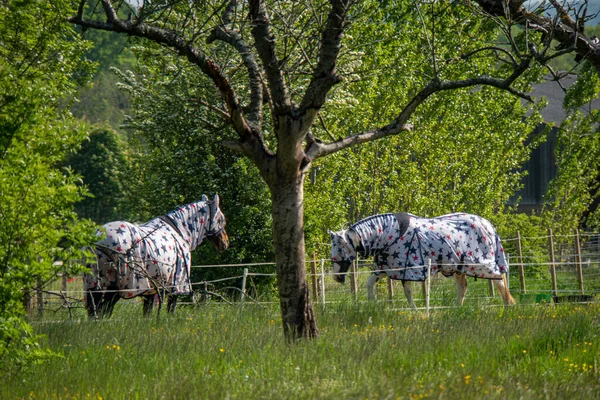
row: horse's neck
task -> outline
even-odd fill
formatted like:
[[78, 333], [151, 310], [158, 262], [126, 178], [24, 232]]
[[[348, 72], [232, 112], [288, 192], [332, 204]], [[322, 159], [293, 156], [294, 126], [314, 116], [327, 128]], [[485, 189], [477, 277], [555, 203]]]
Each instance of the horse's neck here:
[[190, 250], [194, 250], [203, 240], [211, 217], [210, 212], [210, 208], [208, 202], [200, 201], [202, 202], [192, 203], [182, 207], [167, 214], [174, 222], [181, 233], [188, 242]]
[[354, 230], [350, 229], [349, 229], [345, 232], [347, 242], [352, 246], [355, 250], [361, 246], [361, 241], [359, 235]]
[[362, 249], [361, 254], [365, 257], [372, 256], [387, 248], [389, 244], [387, 238], [389, 235], [394, 223], [398, 224], [392, 214], [383, 214], [368, 218], [353, 225], [350, 231], [355, 231], [358, 237], [359, 243], [358, 248]]

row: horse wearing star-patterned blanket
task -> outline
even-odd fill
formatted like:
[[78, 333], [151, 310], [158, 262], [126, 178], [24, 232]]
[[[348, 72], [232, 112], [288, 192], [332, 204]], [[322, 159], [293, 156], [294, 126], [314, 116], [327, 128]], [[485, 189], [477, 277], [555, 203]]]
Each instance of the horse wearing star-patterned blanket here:
[[91, 274], [84, 274], [84, 287], [87, 309], [90, 316], [110, 316], [117, 301], [121, 298], [129, 299], [138, 296], [143, 296], [145, 316], [151, 311], [155, 295], [158, 294], [162, 304], [165, 294], [168, 300], [167, 310], [174, 313], [177, 295], [192, 293], [190, 278], [191, 253], [205, 238], [214, 244], [219, 252], [228, 248], [229, 240], [225, 230], [226, 220], [219, 207], [219, 198], [217, 194], [211, 202], [204, 194], [200, 201], [185, 205], [141, 225], [137, 225], [124, 221], [117, 221], [106, 223], [97, 234], [104, 237], [94, 245], [98, 263], [90, 264]]
[[333, 264], [334, 279], [344, 283], [346, 273], [352, 261], [360, 254], [363, 258], [374, 257], [374, 274], [368, 281], [369, 297], [373, 297], [373, 286], [380, 278], [381, 272], [385, 272], [389, 278], [402, 281], [409, 304], [415, 309], [410, 282], [415, 281], [423, 281], [427, 279], [427, 263], [431, 260], [431, 274], [440, 272], [446, 276], [454, 275], [456, 279], [458, 304], [462, 304], [467, 288], [466, 276], [493, 280], [501, 295], [505, 304], [514, 304], [514, 300], [507, 289], [506, 276], [509, 270], [500, 239], [490, 222], [483, 218], [475, 215], [460, 213], [431, 218], [422, 218], [406, 213], [382, 214], [369, 217], [354, 224], [349, 229], [331, 233], [332, 243], [331, 257]]

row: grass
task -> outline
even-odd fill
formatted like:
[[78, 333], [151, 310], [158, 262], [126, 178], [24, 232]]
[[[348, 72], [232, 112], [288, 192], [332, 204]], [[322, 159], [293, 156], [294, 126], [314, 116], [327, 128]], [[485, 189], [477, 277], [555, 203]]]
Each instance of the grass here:
[[37, 332], [47, 335], [47, 345], [63, 355], [49, 363], [35, 366], [26, 375], [7, 377], [0, 382], [0, 399], [363, 399], [419, 399], [424, 398], [469, 399], [597, 398], [600, 394], [600, 304], [580, 305], [573, 304], [502, 307], [467, 307], [434, 311], [428, 320], [423, 313], [389, 309], [384, 303], [340, 303], [323, 309], [315, 305], [321, 334], [317, 340], [289, 345], [283, 340], [278, 307], [230, 306], [213, 303], [195, 308], [183, 308], [174, 316], [161, 315], [160, 319], [142, 319], [139, 307], [119, 306], [112, 319], [99, 321], [46, 319], [34, 322]]

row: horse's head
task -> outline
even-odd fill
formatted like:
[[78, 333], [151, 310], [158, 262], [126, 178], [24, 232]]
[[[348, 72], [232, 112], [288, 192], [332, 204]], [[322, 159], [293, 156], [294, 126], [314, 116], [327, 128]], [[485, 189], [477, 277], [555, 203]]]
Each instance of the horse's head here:
[[215, 194], [213, 201], [209, 202], [210, 212], [210, 217], [209, 226], [206, 235], [207, 240], [214, 244], [219, 252], [226, 250], [229, 246], [229, 239], [225, 229], [226, 223], [226, 219], [219, 206], [219, 196]]
[[331, 259], [333, 266], [333, 279], [343, 284], [345, 281], [346, 274], [357, 255], [356, 246], [357, 240], [356, 233], [351, 230], [343, 230], [336, 232], [329, 232], [332, 238]]

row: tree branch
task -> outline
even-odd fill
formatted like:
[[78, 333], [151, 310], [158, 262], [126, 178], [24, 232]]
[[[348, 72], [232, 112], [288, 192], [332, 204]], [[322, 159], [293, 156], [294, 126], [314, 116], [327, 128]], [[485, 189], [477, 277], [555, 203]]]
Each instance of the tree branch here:
[[519, 91], [510, 86], [527, 68], [528, 63], [521, 63], [514, 73], [504, 80], [483, 76], [457, 81], [447, 81], [441, 82], [434, 79], [415, 96], [395, 119], [390, 123], [383, 127], [348, 136], [344, 138], [331, 143], [320, 143], [316, 141], [310, 143], [306, 152], [307, 160], [312, 161], [316, 159], [356, 145], [376, 140], [381, 138], [398, 134], [404, 131], [410, 131], [413, 126], [407, 122], [419, 105], [420, 105], [432, 95], [442, 91], [471, 87], [483, 85], [495, 87], [509, 92], [532, 103], [533, 99], [525, 93]]
[[207, 40], [209, 44], [216, 40], [220, 40], [234, 47], [240, 54], [248, 72], [251, 92], [250, 99], [250, 104], [248, 112], [248, 120], [256, 131], [260, 131], [262, 123], [263, 87], [261, 74], [259, 66], [250, 49], [240, 34], [240, 33], [226, 27], [231, 23], [231, 15], [237, 4], [237, 0], [231, 0], [222, 17], [222, 25], [216, 26]]
[[[572, 46], [577, 55], [576, 59], [581, 58], [587, 59], [597, 70], [600, 74], [600, 44], [588, 38], [582, 33], [585, 20], [585, 13], [576, 21], [571, 18], [566, 10], [562, 7], [558, 1], [551, 1], [555, 9], [556, 9], [561, 21], [556, 23], [550, 18], [538, 15], [528, 11], [523, 5], [523, 0], [475, 0], [485, 12], [492, 16], [509, 18], [524, 26], [528, 20], [529, 24], [528, 27], [534, 30], [541, 32], [546, 35], [551, 34], [554, 39], [561, 43], [562, 48], [569, 48]], [[508, 1], [508, 16], [504, 11]]]
[[291, 100], [284, 79], [280, 64], [275, 51], [275, 46], [276, 40], [271, 30], [270, 21], [267, 15], [266, 6], [264, 0], [249, 0], [251, 22], [253, 23], [252, 34], [255, 41], [255, 45], [264, 67], [267, 76], [267, 80], [274, 109], [277, 114], [287, 114], [291, 109]]
[[223, 73], [218, 65], [184, 38], [172, 31], [160, 28], [138, 21], [125, 21], [119, 20], [111, 6], [109, 0], [103, 0], [103, 4], [107, 17], [107, 22], [88, 20], [84, 19], [82, 15], [77, 15], [68, 19], [69, 22], [85, 27], [94, 29], [124, 33], [129, 35], [147, 39], [156, 43], [164, 45], [174, 49], [181, 55], [186, 57], [190, 62], [198, 66], [202, 72], [211, 79], [223, 97], [232, 124], [240, 139], [240, 149], [255, 162], [263, 174], [271, 169], [270, 162], [266, 162], [272, 158], [272, 153], [265, 144], [262, 135], [249, 124], [244, 115], [236, 94], [228, 79]]
[[325, 102], [327, 94], [331, 88], [342, 80], [341, 76], [337, 74], [335, 69], [341, 46], [342, 35], [346, 22], [347, 12], [353, 0], [331, 0], [332, 7], [329, 13], [327, 22], [321, 38], [321, 46], [319, 54], [319, 61], [313, 73], [313, 76], [300, 105], [299, 110], [300, 115], [304, 115], [309, 109], [313, 109], [313, 113], [319, 110]]

